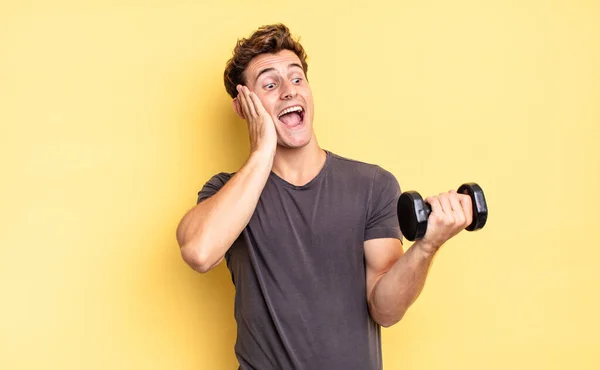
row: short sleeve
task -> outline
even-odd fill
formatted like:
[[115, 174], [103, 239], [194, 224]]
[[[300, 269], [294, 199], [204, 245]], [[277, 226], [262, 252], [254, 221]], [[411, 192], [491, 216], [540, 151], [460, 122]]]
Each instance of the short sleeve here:
[[218, 192], [229, 180], [234, 174], [226, 173], [222, 172], [222, 173], [217, 174], [207, 181], [202, 188], [198, 193], [197, 204], [209, 198]]
[[377, 167], [373, 180], [367, 211], [367, 222], [365, 230], [365, 240], [380, 238], [396, 238], [402, 240], [402, 236], [397, 215], [397, 204], [400, 194], [400, 187], [398, 182], [392, 173], [380, 167]]

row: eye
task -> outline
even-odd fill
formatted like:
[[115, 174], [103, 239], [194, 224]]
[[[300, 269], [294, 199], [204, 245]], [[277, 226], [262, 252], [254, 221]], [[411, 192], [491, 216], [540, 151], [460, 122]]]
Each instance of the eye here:
[[293, 81], [292, 82], [295, 84], [299, 84], [302, 80], [301, 78], [295, 78], [291, 80]]
[[263, 87], [267, 90], [271, 90], [274, 89], [276, 85], [274, 84], [276, 83], [270, 83], [268, 84], [267, 84]]

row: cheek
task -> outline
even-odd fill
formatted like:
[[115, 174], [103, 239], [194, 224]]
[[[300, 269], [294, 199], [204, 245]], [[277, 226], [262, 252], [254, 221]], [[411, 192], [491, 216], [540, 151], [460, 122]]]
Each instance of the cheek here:
[[305, 101], [312, 105], [313, 103], [313, 97], [311, 92], [310, 89], [307, 89], [303, 95]]

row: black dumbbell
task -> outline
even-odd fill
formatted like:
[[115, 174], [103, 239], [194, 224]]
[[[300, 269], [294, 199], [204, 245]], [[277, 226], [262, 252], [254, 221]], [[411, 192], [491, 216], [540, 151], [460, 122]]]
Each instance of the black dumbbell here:
[[[418, 192], [412, 191], [408, 191], [401, 194], [397, 206], [398, 219], [402, 233], [410, 241], [418, 240], [423, 238], [427, 229], [427, 221], [431, 211], [431, 206], [422, 199]], [[487, 206], [482, 188], [475, 183], [465, 183], [458, 188], [457, 193], [468, 194], [471, 198], [473, 210], [473, 221], [465, 230], [472, 231], [480, 229], [485, 225], [488, 214]]]

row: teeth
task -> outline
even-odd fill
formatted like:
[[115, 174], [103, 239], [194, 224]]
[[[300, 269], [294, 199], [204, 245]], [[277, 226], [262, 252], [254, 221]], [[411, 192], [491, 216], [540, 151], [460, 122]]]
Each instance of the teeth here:
[[298, 106], [295, 106], [287, 108], [281, 112], [278, 116], [278, 118], [285, 114], [293, 112], [301, 112], [303, 111], [302, 107]]

